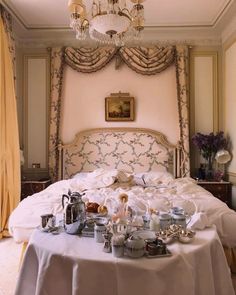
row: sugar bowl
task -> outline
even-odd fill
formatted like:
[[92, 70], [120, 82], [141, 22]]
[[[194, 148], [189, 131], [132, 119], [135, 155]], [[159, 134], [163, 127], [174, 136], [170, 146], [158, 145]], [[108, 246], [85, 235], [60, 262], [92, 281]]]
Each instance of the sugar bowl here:
[[140, 237], [139, 236], [135, 236], [131, 235], [126, 241], [125, 243], [125, 247], [127, 256], [134, 258], [142, 257], [145, 253], [145, 249], [146, 245], [144, 240]]

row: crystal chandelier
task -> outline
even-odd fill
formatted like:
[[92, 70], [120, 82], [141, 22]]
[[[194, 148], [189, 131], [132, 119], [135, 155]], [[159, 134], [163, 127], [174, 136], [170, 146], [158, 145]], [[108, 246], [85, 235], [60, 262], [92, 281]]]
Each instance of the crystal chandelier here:
[[145, 0], [130, 0], [133, 4], [132, 8], [128, 9], [126, 5], [126, 0], [93, 0], [90, 12], [88, 13], [85, 5], [82, 0], [69, 0], [68, 5], [70, 12], [70, 26], [76, 33], [76, 38], [80, 40], [85, 40], [88, 31], [90, 38], [91, 38], [102, 43], [111, 45], [122, 46], [127, 41], [140, 39], [141, 32], [144, 28], [144, 8], [142, 4]]

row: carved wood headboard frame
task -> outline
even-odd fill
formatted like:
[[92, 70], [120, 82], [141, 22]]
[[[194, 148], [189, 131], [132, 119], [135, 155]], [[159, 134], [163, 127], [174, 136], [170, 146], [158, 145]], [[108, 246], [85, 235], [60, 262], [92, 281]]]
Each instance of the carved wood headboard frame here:
[[114, 168], [131, 172], [164, 171], [170, 172], [176, 177], [181, 177], [180, 170], [181, 156], [179, 145], [174, 145], [169, 142], [164, 134], [150, 129], [138, 128], [99, 128], [87, 130], [77, 133], [74, 139], [71, 143], [59, 145], [59, 155], [60, 159], [59, 168], [59, 179], [68, 179], [78, 172], [88, 172], [98, 168]]

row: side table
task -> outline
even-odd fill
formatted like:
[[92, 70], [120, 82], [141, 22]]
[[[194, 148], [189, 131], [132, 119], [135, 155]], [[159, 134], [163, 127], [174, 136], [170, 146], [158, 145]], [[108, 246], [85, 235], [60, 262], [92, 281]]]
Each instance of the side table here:
[[196, 183], [211, 193], [217, 198], [224, 202], [231, 208], [232, 204], [232, 185], [230, 182], [224, 181], [219, 182], [213, 181], [199, 181]]
[[32, 194], [37, 193], [43, 190], [51, 184], [51, 180], [49, 179], [47, 180], [23, 180], [21, 183], [21, 200], [22, 200]]

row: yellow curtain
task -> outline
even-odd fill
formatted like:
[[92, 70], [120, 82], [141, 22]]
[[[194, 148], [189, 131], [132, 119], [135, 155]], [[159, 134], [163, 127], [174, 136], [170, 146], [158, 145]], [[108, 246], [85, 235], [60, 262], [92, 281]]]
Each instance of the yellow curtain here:
[[12, 63], [8, 45], [8, 39], [3, 24], [2, 18], [0, 16], [0, 239], [9, 236], [8, 227], [8, 220], [11, 212], [18, 204], [20, 196], [20, 158], [19, 139], [18, 132], [17, 111], [14, 84]]

